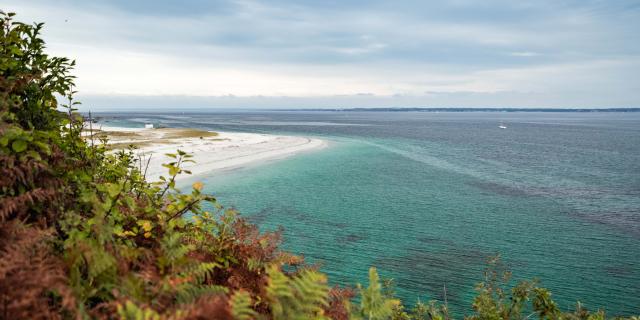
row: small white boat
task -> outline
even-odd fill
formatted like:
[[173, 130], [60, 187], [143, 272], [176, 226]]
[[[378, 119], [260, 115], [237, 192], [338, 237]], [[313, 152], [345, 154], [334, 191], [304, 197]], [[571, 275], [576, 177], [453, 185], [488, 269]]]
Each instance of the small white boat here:
[[500, 123], [499, 128], [501, 129], [505, 129], [508, 127], [506, 126], [502, 123]]

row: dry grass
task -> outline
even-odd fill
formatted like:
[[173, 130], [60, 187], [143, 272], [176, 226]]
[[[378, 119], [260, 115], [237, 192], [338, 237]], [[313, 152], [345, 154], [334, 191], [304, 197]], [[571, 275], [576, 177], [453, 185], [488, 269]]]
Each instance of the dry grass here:
[[218, 133], [195, 129], [158, 129], [165, 131], [163, 138], [166, 139], [192, 138], [214, 137], [218, 135]]
[[142, 141], [138, 142], [129, 142], [115, 143], [111, 143], [106, 145], [107, 150], [118, 150], [127, 149], [132, 146], [135, 148], [139, 148], [148, 146], [152, 145], [152, 141]]
[[144, 138], [143, 136], [138, 133], [134, 132], [130, 132], [110, 131], [98, 131], [94, 130], [93, 137], [97, 139], [102, 138], [107, 138], [111, 139], [112, 138], [133, 139], [139, 139]]
[[[112, 143], [108, 143], [107, 150], [119, 150], [126, 149], [132, 146], [136, 148], [140, 148], [149, 146], [153, 144], [161, 144], [172, 143], [172, 139], [199, 138], [209, 138], [218, 136], [218, 133], [195, 129], [169, 128], [164, 128], [160, 129], [153, 129], [134, 132], [110, 131], [98, 131], [93, 134], [94, 139], [106, 138]], [[225, 140], [223, 139], [208, 139], [211, 140]], [[86, 139], [91, 139], [91, 137], [86, 137]]]
[[136, 132], [115, 131], [102, 131], [101, 134], [105, 134], [105, 135], [113, 137], [127, 137], [125, 138], [134, 137], [141, 137], [143, 136]]

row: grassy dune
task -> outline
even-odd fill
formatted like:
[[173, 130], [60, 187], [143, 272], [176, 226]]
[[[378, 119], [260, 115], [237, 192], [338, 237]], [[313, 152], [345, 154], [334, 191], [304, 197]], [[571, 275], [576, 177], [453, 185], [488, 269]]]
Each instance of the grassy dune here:
[[92, 134], [87, 130], [85, 130], [85, 139], [89, 140], [92, 138], [96, 140], [104, 139], [108, 139], [108, 149], [113, 150], [124, 149], [130, 146], [138, 147], [144, 147], [156, 144], [167, 144], [186, 139], [206, 139], [212, 141], [218, 141], [222, 139], [212, 139], [218, 136], [218, 133], [203, 130], [186, 128], [161, 128], [159, 129], [146, 129], [138, 131], [124, 131], [102, 130], [94, 129]]
[[195, 129], [158, 129], [156, 130], [166, 132], [163, 137], [166, 139], [192, 138], [196, 138], [213, 137], [218, 136], [218, 133]]

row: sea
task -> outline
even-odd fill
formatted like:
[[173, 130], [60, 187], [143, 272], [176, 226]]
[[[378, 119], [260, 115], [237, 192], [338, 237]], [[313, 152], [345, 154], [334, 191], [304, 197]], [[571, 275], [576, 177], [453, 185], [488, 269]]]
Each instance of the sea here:
[[213, 111], [207, 112], [125, 113], [99, 113], [103, 124], [140, 127], [144, 123], [153, 123], [157, 126], [199, 128], [209, 130], [283, 134], [318, 137], [329, 142], [326, 148], [247, 167], [195, 177], [205, 183], [205, 191], [214, 194], [223, 206], [233, 208], [266, 231], [283, 230], [283, 249], [303, 256], [329, 275], [331, 285], [354, 286], [358, 283], [367, 284], [367, 270], [374, 265], [384, 279], [392, 279], [395, 292], [409, 307], [417, 300], [446, 302], [454, 315], [470, 314], [476, 284], [483, 281], [488, 259], [497, 256], [512, 273], [512, 282], [534, 279], [549, 290], [561, 309], [573, 308], [578, 300], [590, 310], [605, 308], [609, 315], [640, 314], [640, 112], [379, 112], [329, 111]]

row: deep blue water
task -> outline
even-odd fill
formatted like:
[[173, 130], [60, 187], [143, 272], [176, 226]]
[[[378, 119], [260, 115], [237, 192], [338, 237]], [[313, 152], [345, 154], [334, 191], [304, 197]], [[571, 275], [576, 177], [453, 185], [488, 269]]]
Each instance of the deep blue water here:
[[[395, 280], [398, 294], [409, 303], [417, 300], [442, 299], [445, 285], [449, 306], [458, 314], [469, 313], [474, 284], [481, 280], [488, 256], [499, 254], [518, 280], [538, 277], [564, 309], [579, 300], [590, 309], [605, 307], [612, 314], [640, 314], [640, 113], [540, 113], [300, 112], [239, 112], [235, 113], [169, 114], [126, 114], [106, 119], [113, 124], [128, 125], [146, 122], [178, 127], [197, 127], [211, 130], [280, 133], [321, 137], [329, 141], [329, 148], [261, 165], [200, 177], [206, 184], [205, 190], [216, 194], [222, 204], [235, 207], [266, 231], [284, 226], [285, 249], [304, 254], [310, 262], [321, 264], [333, 283], [349, 285], [365, 281], [369, 266], [376, 265], [383, 276]], [[509, 127], [505, 131], [497, 128], [501, 120]]]

